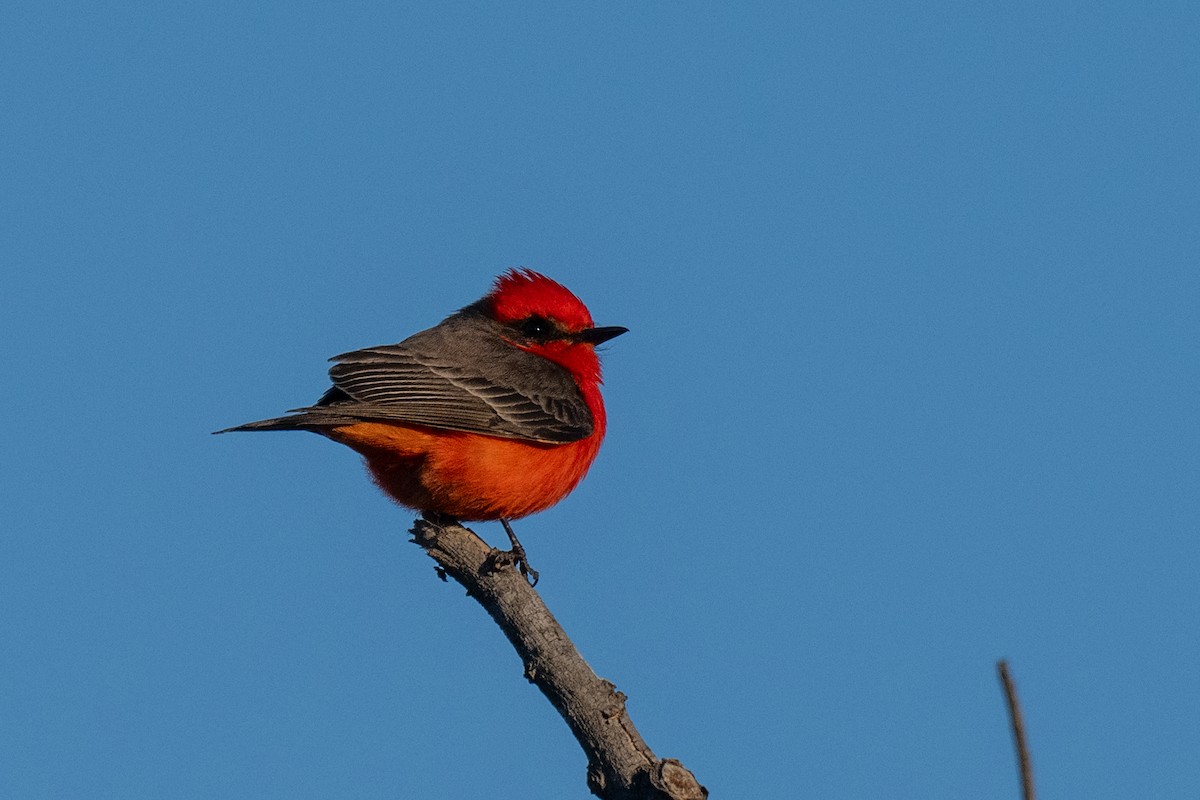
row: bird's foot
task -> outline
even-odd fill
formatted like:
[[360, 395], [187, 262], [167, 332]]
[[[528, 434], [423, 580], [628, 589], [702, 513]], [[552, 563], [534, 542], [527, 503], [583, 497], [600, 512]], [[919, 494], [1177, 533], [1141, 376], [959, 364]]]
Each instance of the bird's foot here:
[[507, 519], [501, 518], [501, 522], [510, 540], [511, 550], [499, 552], [502, 558], [496, 560], [515, 565], [521, 574], [528, 582], [531, 587], [536, 586], [539, 579], [539, 573], [530, 566], [524, 549], [514, 533]]

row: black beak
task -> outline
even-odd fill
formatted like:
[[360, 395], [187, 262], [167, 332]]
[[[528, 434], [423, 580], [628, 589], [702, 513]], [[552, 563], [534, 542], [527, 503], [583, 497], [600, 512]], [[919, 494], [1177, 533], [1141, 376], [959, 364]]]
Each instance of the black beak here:
[[624, 333], [628, 332], [628, 328], [620, 326], [610, 326], [606, 327], [596, 327], [585, 329], [575, 335], [578, 341], [594, 345], [598, 345]]

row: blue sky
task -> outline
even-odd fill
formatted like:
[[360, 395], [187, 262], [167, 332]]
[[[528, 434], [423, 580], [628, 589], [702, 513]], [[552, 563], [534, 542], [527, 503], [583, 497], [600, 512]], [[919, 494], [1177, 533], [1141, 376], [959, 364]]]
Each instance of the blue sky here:
[[587, 797], [583, 756], [492, 623], [405, 538], [412, 516], [381, 497], [351, 451], [304, 433], [210, 437], [207, 432], [310, 402], [324, 391], [327, 356], [403, 338], [477, 298], [506, 267], [534, 267], [573, 288], [601, 323], [630, 327], [605, 349], [610, 435], [587, 481], [558, 507], [518, 524], [545, 598], [595, 669], [629, 695], [631, 715], [656, 753], [681, 758], [718, 797], [1016, 798], [1019, 789], [994, 661], [1009, 657], [1024, 701], [1038, 784], [1045, 797], [1186, 797], [1200, 788], [1200, 425], [1197, 421], [1200, 272], [1200, 14], [1187, 3], [853, 4], [233, 4], [7, 5], [0, 13], [0, 261], [6, 276], [0, 327], [8, 385], [0, 515], [0, 796], [19, 798]]

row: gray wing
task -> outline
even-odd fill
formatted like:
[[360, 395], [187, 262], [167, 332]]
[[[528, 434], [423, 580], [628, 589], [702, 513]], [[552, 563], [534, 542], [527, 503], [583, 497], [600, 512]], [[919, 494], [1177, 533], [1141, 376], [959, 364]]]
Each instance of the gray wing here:
[[395, 421], [511, 438], [557, 443], [579, 440], [593, 433], [594, 420], [574, 380], [562, 366], [507, 344], [500, 337], [498, 326], [485, 318], [460, 312], [436, 327], [417, 334], [400, 343], [363, 349], [334, 357], [330, 375], [335, 386], [314, 407], [297, 410], [304, 413], [334, 415], [340, 419]]

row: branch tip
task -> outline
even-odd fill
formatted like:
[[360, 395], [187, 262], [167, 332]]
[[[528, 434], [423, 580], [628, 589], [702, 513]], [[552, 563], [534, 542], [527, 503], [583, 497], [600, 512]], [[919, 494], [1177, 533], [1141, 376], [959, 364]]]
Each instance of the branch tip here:
[[1022, 789], [1023, 800], [1036, 800], [1036, 796], [1032, 771], [1032, 764], [1022, 715], [1015, 685], [1006, 659], [1000, 659], [997, 664], [997, 670], [1007, 703]]

